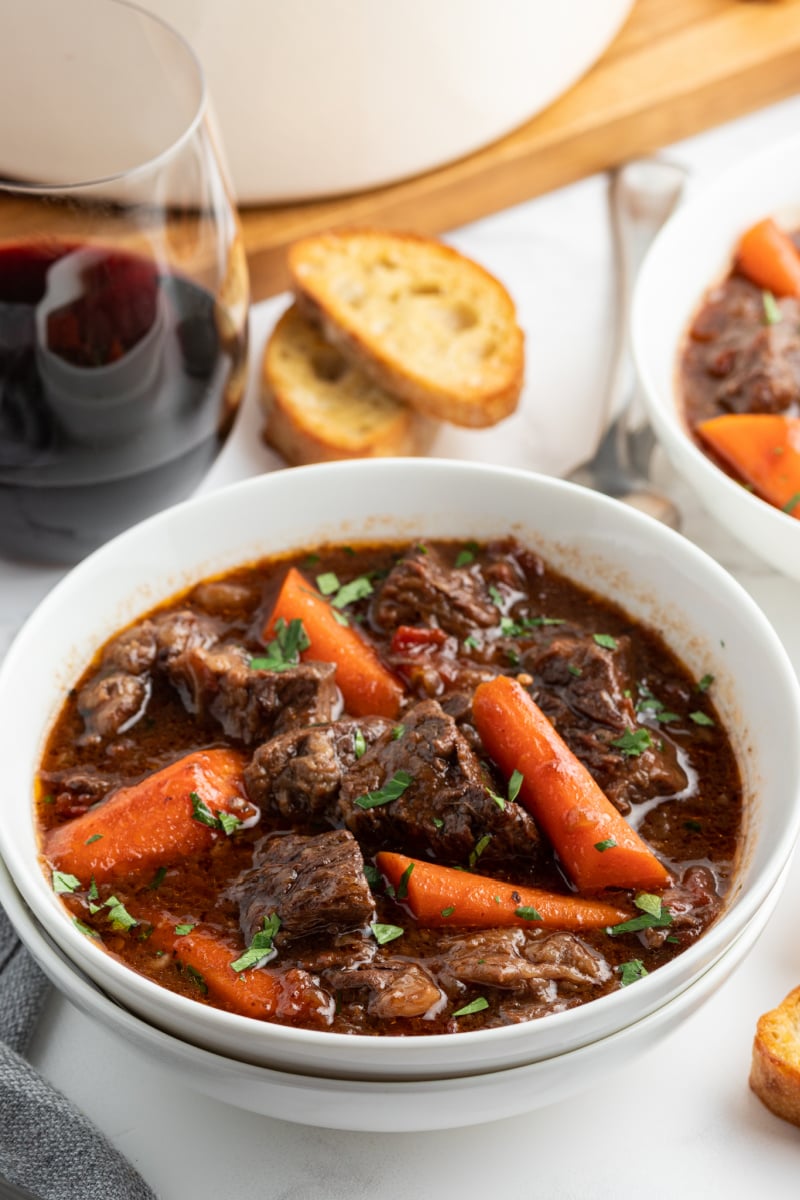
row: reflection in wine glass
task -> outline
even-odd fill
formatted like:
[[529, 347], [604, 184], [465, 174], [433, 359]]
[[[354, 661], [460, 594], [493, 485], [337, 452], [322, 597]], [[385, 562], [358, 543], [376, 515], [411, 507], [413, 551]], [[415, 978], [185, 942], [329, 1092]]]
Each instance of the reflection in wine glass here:
[[0, 554], [60, 562], [75, 561], [114, 533], [188, 494], [210, 466], [232, 422], [245, 387], [247, 349], [248, 276], [239, 226], [219, 157], [202, 72], [188, 45], [161, 20], [119, 0], [26, 0], [25, 6], [2, 0], [9, 8], [0, 45]]

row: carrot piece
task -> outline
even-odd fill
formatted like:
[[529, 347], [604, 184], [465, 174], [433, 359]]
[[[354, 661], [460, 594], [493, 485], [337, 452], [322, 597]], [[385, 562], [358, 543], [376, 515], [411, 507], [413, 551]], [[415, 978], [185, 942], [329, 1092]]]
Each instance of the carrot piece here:
[[569, 876], [582, 891], [608, 887], [661, 889], [671, 881], [668, 872], [603, 793], [585, 766], [578, 760], [519, 682], [507, 676], [498, 676], [479, 685], [473, 697], [473, 719], [486, 750], [507, 777], [516, 769], [523, 775], [519, 796], [556, 850]]
[[191, 753], [131, 786], [120, 789], [91, 810], [46, 834], [43, 847], [46, 858], [61, 870], [74, 874], [86, 886], [93, 876], [97, 883], [140, 875], [207, 849], [218, 835], [214, 829], [193, 816], [193, 793], [204, 803], [211, 823], [221, 810], [243, 820], [254, 815], [256, 810], [244, 800], [243, 757], [233, 750], [211, 749]]
[[452, 926], [491, 928], [514, 926], [555, 928], [570, 930], [598, 928], [619, 923], [629, 918], [631, 913], [608, 903], [545, 891], [541, 889], [519, 886], [395, 853], [382, 851], [375, 857], [378, 866], [397, 892], [406, 871], [405, 898], [416, 920], [425, 928]]
[[336, 663], [336, 682], [343, 696], [347, 710], [354, 716], [377, 715], [393, 718], [397, 716], [403, 694], [402, 685], [380, 661], [375, 651], [351, 626], [340, 624], [331, 605], [293, 566], [287, 573], [263, 635], [267, 640], [273, 636], [276, 622], [282, 618], [287, 624], [294, 619], [301, 619], [310, 644], [301, 658]]
[[246, 970], [237, 973], [230, 965], [237, 960], [240, 953], [226, 944], [221, 938], [209, 931], [195, 927], [188, 934], [177, 935], [174, 928], [179, 923], [167, 914], [136, 907], [136, 918], [153, 925], [153, 930], [148, 939], [148, 945], [173, 955], [191, 975], [212, 1004], [238, 1014], [264, 1020], [275, 1014], [281, 998], [280, 982], [274, 974], [263, 968]]
[[695, 430], [709, 448], [764, 500], [800, 520], [800, 418], [761, 413], [751, 414], [727, 414], [698, 423]]
[[771, 217], [759, 222], [746, 231], [740, 238], [736, 254], [739, 270], [757, 286], [771, 291], [777, 296], [800, 296], [800, 255], [790, 236], [779, 227]]

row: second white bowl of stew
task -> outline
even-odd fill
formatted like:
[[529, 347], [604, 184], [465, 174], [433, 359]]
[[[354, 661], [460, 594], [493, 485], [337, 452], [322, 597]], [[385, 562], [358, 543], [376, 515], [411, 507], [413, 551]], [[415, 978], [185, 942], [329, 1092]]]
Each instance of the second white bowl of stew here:
[[81, 564], [43, 603], [17, 638], [0, 674], [0, 719], [15, 730], [13, 753], [2, 762], [2, 853], [18, 887], [38, 918], [76, 964], [130, 1010], [189, 1042], [253, 1063], [339, 1078], [428, 1078], [465, 1075], [555, 1056], [619, 1030], [677, 997], [741, 935], [773, 887], [795, 844], [800, 803], [797, 684], [784, 652], [764, 616], [735, 581], [687, 541], [621, 505], [558, 481], [475, 464], [393, 460], [298, 469], [266, 476], [181, 505], [123, 535]]
[[800, 579], [800, 159], [800, 138], [774, 146], [733, 168], [684, 205], [661, 232], [642, 269], [633, 306], [633, 341], [650, 419], [673, 465], [697, 491], [710, 512], [740, 541], [782, 573]]

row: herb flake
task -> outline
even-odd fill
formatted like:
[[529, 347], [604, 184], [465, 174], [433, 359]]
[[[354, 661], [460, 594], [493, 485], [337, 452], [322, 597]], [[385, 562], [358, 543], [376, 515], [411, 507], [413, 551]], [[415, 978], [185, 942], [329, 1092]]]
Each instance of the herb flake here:
[[274, 638], [266, 646], [264, 655], [252, 658], [249, 665], [251, 669], [278, 672], [286, 671], [298, 665], [300, 653], [309, 648], [310, 640], [300, 619], [293, 619], [287, 624], [283, 618], [279, 618], [274, 627]]
[[280, 928], [281, 923], [277, 913], [273, 912], [270, 916], [263, 918], [262, 929], [256, 932], [247, 950], [236, 960], [229, 965], [236, 973], [261, 965], [277, 953], [273, 945], [274, 938]]
[[397, 772], [383, 787], [359, 797], [355, 800], [355, 804], [362, 809], [369, 809], [389, 803], [399, 798], [411, 784], [412, 778], [408, 772], [402, 770]]
[[473, 1014], [483, 1011], [489, 1007], [489, 1002], [485, 997], [481, 996], [451, 1014], [455, 1018]]
[[625, 757], [637, 757], [652, 745], [652, 738], [647, 729], [641, 728], [636, 730], [628, 729], [618, 738], [611, 741], [610, 745], [620, 750]]
[[370, 927], [376, 940], [379, 945], [384, 945], [400, 937], [404, 934], [404, 929], [396, 925], [376, 922], [371, 924]]

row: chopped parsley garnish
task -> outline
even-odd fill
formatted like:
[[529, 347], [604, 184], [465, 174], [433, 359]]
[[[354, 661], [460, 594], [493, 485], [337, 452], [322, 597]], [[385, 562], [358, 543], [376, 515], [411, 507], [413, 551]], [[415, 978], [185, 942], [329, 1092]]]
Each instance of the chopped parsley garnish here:
[[643, 963], [640, 959], [633, 959], [619, 965], [618, 969], [620, 976], [620, 986], [625, 987], [649, 974]]
[[166, 875], [167, 869], [164, 865], [158, 868], [152, 881], [147, 885], [149, 890], [158, 890]]
[[195, 924], [180, 924], [175, 926], [174, 931], [177, 936], [184, 936], [190, 933], [195, 928]]
[[501, 618], [500, 626], [501, 634], [510, 637], [520, 637], [529, 632], [532, 628], [564, 624], [563, 618], [552, 618], [544, 616], [523, 617], [516, 621], [509, 617]]
[[610, 745], [620, 750], [624, 756], [629, 757], [639, 756], [652, 745], [652, 737], [646, 728], [636, 730], [628, 729], [618, 738], [611, 741]]
[[227, 836], [231, 836], [239, 827], [242, 823], [240, 819], [234, 815], [221, 809], [218, 814], [218, 820], [221, 828]]
[[788, 514], [792, 514], [797, 506], [800, 505], [800, 492], [797, 492], [791, 497], [787, 503], [782, 506], [782, 511]]
[[380, 887], [382, 882], [382, 877], [379, 871], [373, 864], [365, 863], [363, 868], [365, 877], [370, 887]]
[[488, 590], [492, 603], [501, 608], [504, 602], [502, 595], [495, 585], [490, 584]]
[[481, 996], [471, 1002], [453, 1013], [453, 1017], [460, 1017], [480, 1012], [489, 1007], [489, 1003], [487, 999]]
[[412, 861], [404, 871], [400, 879], [396, 892], [396, 898], [399, 900], [405, 899], [408, 894], [408, 884], [412, 873], [414, 869], [414, 864]]
[[714, 675], [707, 672], [699, 681], [696, 686], [698, 691], [706, 692], [714, 681]]
[[185, 972], [187, 975], [203, 994], [207, 994], [208, 988], [203, 976], [197, 969], [190, 965], [185, 966]]
[[223, 831], [227, 836], [231, 836], [241, 824], [240, 819], [224, 810], [219, 810], [216, 816], [196, 792], [190, 792], [190, 798], [192, 805], [192, 818], [211, 829]]
[[594, 844], [594, 848], [601, 853], [617, 846], [616, 840], [613, 837], [605, 839]]
[[487, 787], [486, 791], [488, 795], [497, 805], [501, 810], [505, 810], [506, 804], [506, 800], [502, 797]]
[[451, 905], [441, 910], [441, 916], [445, 918], [449, 918], [455, 911], [455, 905]]
[[341, 586], [332, 598], [331, 603], [335, 609], [341, 609], [356, 601], [367, 597], [372, 594], [373, 590], [372, 584], [366, 575], [362, 575], [348, 583]]
[[354, 742], [353, 744], [355, 757], [357, 760], [361, 758], [366, 751], [367, 747], [366, 741], [363, 732], [360, 728], [357, 728], [354, 733]]
[[696, 724], [702, 726], [714, 726], [715, 723], [711, 717], [701, 711], [695, 711], [689, 714], [690, 719]]
[[471, 564], [475, 559], [475, 555], [470, 549], [463, 549], [458, 554], [455, 560], [455, 567], [458, 568]]
[[473, 867], [484, 852], [493, 838], [491, 834], [484, 834], [478, 841], [469, 855], [469, 866]]
[[96, 882], [94, 876], [91, 876], [90, 885], [87, 895], [89, 900], [96, 900], [99, 898], [99, 894]]
[[99, 935], [95, 930], [88, 926], [77, 918], [73, 918], [73, 923], [78, 930], [87, 937], [98, 939]]
[[479, 643], [474, 635], [470, 635], [464, 640], [463, 644], [466, 649], [479, 649]]
[[605, 929], [610, 936], [616, 936], [624, 933], [635, 932], [649, 928], [657, 928], [667, 926], [672, 923], [672, 914], [657, 895], [642, 892], [635, 897], [634, 903], [641, 911], [642, 915]]
[[54, 892], [58, 894], [70, 894], [81, 887], [80, 880], [74, 875], [54, 870], [52, 873], [52, 884]]
[[516, 768], [510, 777], [508, 785], [508, 800], [512, 802], [516, 800], [519, 794], [521, 786], [524, 780], [523, 774]]
[[601, 647], [611, 650], [615, 650], [618, 644], [616, 638], [609, 634], [596, 633], [592, 636], [595, 643]]
[[396, 741], [403, 737], [405, 731], [405, 727], [403, 724], [399, 724], [393, 728], [391, 732], [391, 740]]
[[515, 914], [524, 920], [529, 921], [540, 921], [543, 919], [540, 913], [534, 908], [530, 906], [522, 906], [515, 909]]
[[359, 797], [355, 800], [355, 804], [362, 809], [369, 809], [383, 805], [398, 799], [412, 783], [412, 777], [408, 772], [400, 770], [383, 787]]
[[570, 674], [575, 677], [582, 677], [582, 669], [572, 664], [567, 664], [567, 669]]
[[114, 896], [104, 902], [106, 907], [109, 909], [108, 918], [114, 930], [121, 931], [126, 931], [138, 925], [138, 921], [129, 914], [122, 903]]
[[641, 698], [636, 703], [636, 711], [651, 716], [661, 723], [668, 723], [680, 719], [679, 714], [666, 709], [665, 705], [652, 694], [647, 688], [643, 686]]
[[418, 543], [415, 548], [417, 552], [423, 555], [428, 555], [428, 548], [422, 543]]
[[327, 572], [317, 576], [316, 581], [317, 586], [322, 595], [327, 596], [337, 592], [341, 586], [338, 578], [336, 574], [332, 572]]
[[435, 828], [439, 829], [443, 828], [444, 824], [443, 818], [433, 818], [433, 823]]
[[267, 644], [265, 655], [250, 659], [250, 669], [280, 672], [288, 670], [298, 665], [300, 653], [311, 645], [301, 619], [293, 619], [287, 624], [283, 618], [279, 618], [275, 625], [273, 640]]
[[384, 945], [402, 936], [404, 932], [403, 928], [392, 924], [378, 923], [372, 923], [370, 927], [379, 945]]
[[47, 794], [42, 797], [42, 803], [49, 805], [55, 804], [55, 796], [52, 794]]
[[98, 833], [96, 833], [87, 839], [84, 844], [88, 845], [92, 844], [98, 840], [101, 840], [103, 835]]
[[309, 569], [317, 565], [320, 561], [320, 555], [313, 553], [307, 556], [303, 563], [303, 566]]
[[770, 290], [762, 290], [762, 299], [765, 324], [770, 325], [779, 323], [782, 319], [782, 313], [774, 295]]
[[242, 956], [230, 964], [232, 969], [237, 972], [256, 967], [269, 958], [274, 957], [277, 952], [273, 945], [273, 941], [279, 929], [281, 923], [277, 913], [273, 912], [270, 916], [263, 918], [262, 929], [256, 932], [249, 946]]

